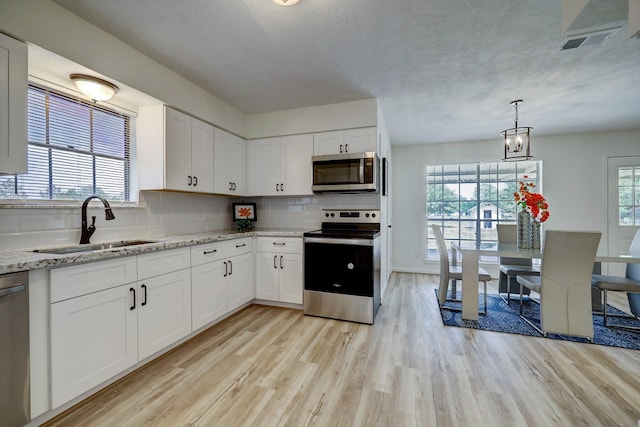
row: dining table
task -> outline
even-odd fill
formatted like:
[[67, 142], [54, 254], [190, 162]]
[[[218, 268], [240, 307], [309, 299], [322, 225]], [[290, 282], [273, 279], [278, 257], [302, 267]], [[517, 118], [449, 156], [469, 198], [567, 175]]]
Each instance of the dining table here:
[[[457, 265], [459, 252], [461, 256], [462, 268], [462, 318], [466, 320], [477, 320], [479, 312], [478, 307], [478, 280], [479, 260], [481, 256], [542, 259], [543, 249], [526, 249], [518, 248], [517, 244], [500, 243], [492, 246], [481, 245], [471, 246], [465, 246], [455, 241], [451, 243], [452, 255], [452, 265]], [[595, 262], [620, 263], [640, 263], [640, 253], [620, 252], [607, 251], [606, 249], [602, 249], [597, 252]]]

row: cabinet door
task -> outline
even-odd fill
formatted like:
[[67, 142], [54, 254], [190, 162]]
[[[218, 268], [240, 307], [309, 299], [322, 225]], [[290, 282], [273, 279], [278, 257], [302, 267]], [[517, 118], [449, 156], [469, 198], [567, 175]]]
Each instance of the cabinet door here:
[[232, 148], [232, 165], [231, 176], [233, 184], [233, 195], [246, 195], [246, 141], [239, 137], [233, 136], [234, 142]]
[[211, 322], [225, 314], [229, 311], [228, 302], [228, 298], [227, 281], [225, 276], [226, 270], [226, 264], [222, 261], [216, 261], [197, 266], [191, 268], [192, 302], [192, 323], [193, 331]]
[[279, 255], [271, 253], [258, 252], [256, 256], [256, 298], [266, 300], [279, 301]]
[[192, 117], [191, 138], [191, 168], [192, 182], [191, 191], [206, 193], [213, 193], [214, 185], [213, 169], [214, 153], [214, 130], [213, 126]]
[[222, 130], [215, 128], [214, 157], [214, 192], [220, 194], [244, 195], [246, 192], [246, 141], [241, 138]]
[[165, 139], [165, 188], [175, 190], [191, 191], [193, 178], [191, 172], [191, 117], [174, 109], [166, 108]]
[[253, 254], [249, 254], [240, 255], [229, 259], [231, 273], [228, 279], [229, 312], [230, 311], [250, 301], [254, 298], [253, 274]]
[[7, 173], [27, 173], [27, 168], [27, 62], [27, 44], [0, 33], [0, 172]]
[[377, 127], [368, 127], [370, 128], [350, 129], [344, 131], [344, 146], [345, 152], [350, 153], [368, 152], [377, 151]]
[[302, 135], [287, 136], [281, 138], [281, 163], [282, 175], [281, 194], [290, 195], [312, 195], [312, 167], [313, 145], [313, 135], [309, 134]]
[[278, 265], [280, 268], [280, 272], [279, 293], [280, 301], [285, 302], [299, 304], [303, 304], [303, 280], [302, 267], [303, 263], [301, 254], [284, 254], [279, 256], [278, 261]]
[[344, 153], [344, 131], [333, 131], [329, 132], [324, 132], [313, 134], [313, 154], [317, 155], [340, 154]]
[[180, 339], [191, 332], [191, 291], [190, 270], [186, 269], [155, 277], [138, 282], [137, 308], [138, 316], [138, 351], [140, 360], [145, 358]]
[[280, 186], [281, 182], [280, 165], [281, 160], [280, 153], [280, 138], [268, 138], [251, 141], [248, 146], [249, 158], [248, 170], [249, 180], [249, 194], [257, 196], [280, 195]]
[[54, 408], [77, 396], [135, 364], [138, 360], [137, 341], [137, 310], [132, 310], [134, 284], [124, 285], [51, 304], [50, 318], [51, 334], [51, 376], [52, 404]]

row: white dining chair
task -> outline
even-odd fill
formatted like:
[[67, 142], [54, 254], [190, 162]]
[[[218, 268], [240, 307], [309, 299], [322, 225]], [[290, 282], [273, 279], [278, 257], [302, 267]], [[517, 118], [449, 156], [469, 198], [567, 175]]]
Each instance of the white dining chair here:
[[[626, 329], [634, 331], [640, 331], [640, 326], [616, 325], [609, 325], [609, 317], [633, 318], [638, 319], [640, 316], [640, 264], [634, 263], [627, 263], [625, 277], [594, 274], [592, 276], [592, 285], [601, 291], [603, 296], [603, 305], [602, 309], [603, 315], [603, 324], [608, 327]], [[607, 296], [608, 292], [626, 292], [628, 298], [631, 314], [610, 314], [607, 309]], [[629, 253], [634, 254], [640, 254], [640, 229], [638, 229], [630, 246]]]
[[[462, 280], [462, 266], [451, 266], [449, 262], [448, 250], [441, 230], [438, 225], [432, 225], [432, 230], [435, 237], [438, 249], [440, 261], [440, 278], [438, 292], [438, 297], [439, 307], [457, 311], [462, 311], [461, 307], [454, 307], [445, 305], [447, 300], [446, 296], [450, 280]], [[479, 267], [478, 282], [483, 282], [484, 286], [484, 312], [479, 313], [487, 315], [487, 282], [491, 280], [491, 275], [485, 270]]]
[[[583, 232], [548, 230], [545, 235], [540, 276], [517, 276], [517, 280], [520, 285], [520, 317], [544, 336], [550, 333], [583, 337], [592, 342], [594, 333], [591, 303], [591, 276], [601, 232]], [[540, 328], [523, 315], [523, 304], [522, 291], [525, 287], [540, 294]]]
[[[540, 276], [540, 267], [532, 265], [532, 260], [529, 258], [523, 258], [505, 257], [501, 256], [499, 259], [500, 278], [499, 279], [498, 290], [501, 297], [507, 304], [510, 304], [512, 286], [516, 288], [516, 294], [518, 285], [514, 280], [517, 275], [525, 275]], [[517, 244], [517, 228], [516, 224], [507, 224], [501, 223], [497, 225], [498, 243]], [[504, 293], [508, 294], [506, 298], [502, 295]]]

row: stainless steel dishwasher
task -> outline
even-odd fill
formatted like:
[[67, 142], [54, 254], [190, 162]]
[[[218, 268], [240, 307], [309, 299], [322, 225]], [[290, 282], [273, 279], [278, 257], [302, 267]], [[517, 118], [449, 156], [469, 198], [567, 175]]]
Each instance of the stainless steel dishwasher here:
[[0, 426], [5, 427], [22, 426], [30, 421], [30, 387], [29, 364], [29, 321], [28, 272], [0, 275]]

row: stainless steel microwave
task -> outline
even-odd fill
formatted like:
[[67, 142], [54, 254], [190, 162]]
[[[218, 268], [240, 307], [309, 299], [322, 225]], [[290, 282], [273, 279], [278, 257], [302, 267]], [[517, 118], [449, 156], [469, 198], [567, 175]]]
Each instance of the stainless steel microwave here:
[[317, 193], [328, 192], [356, 193], [359, 192], [377, 192], [379, 187], [380, 168], [378, 155], [374, 152], [364, 152], [360, 153], [350, 153], [330, 155], [312, 156], [313, 172], [313, 179], [312, 190]]

